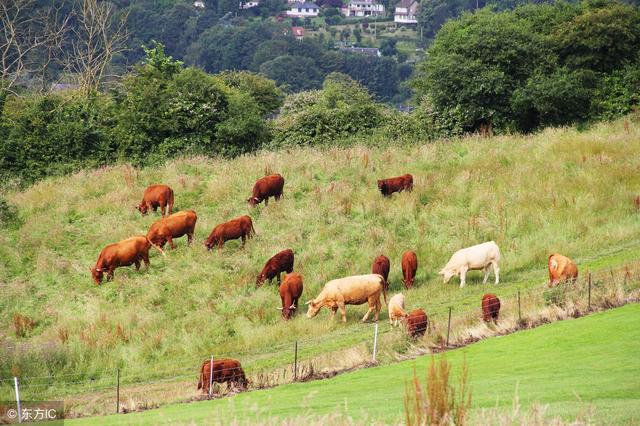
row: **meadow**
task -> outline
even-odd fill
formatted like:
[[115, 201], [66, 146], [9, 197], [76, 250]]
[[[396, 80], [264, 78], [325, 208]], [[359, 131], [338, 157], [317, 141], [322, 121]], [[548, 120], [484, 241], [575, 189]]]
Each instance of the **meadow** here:
[[[278, 289], [274, 284], [255, 289], [255, 278], [268, 258], [285, 247], [295, 250], [295, 269], [305, 277], [304, 301], [313, 298], [330, 278], [369, 272], [374, 256], [384, 252], [391, 260], [391, 294], [401, 290], [399, 258], [407, 248], [417, 251], [419, 264], [416, 286], [405, 292], [408, 308], [423, 307], [429, 315], [442, 315], [450, 304], [457, 309], [477, 308], [481, 295], [489, 289], [502, 297], [512, 297], [517, 290], [539, 289], [546, 278], [546, 259], [551, 252], [560, 252], [576, 260], [582, 272], [620, 266], [640, 257], [640, 223], [633, 199], [640, 190], [640, 119], [633, 117], [581, 131], [573, 128], [548, 129], [532, 136], [472, 137], [414, 145], [394, 145], [392, 140], [375, 146], [362, 142], [349, 148], [297, 148], [249, 155], [230, 160], [196, 158], [173, 161], [161, 167], [138, 169], [125, 165], [75, 173], [71, 176], [48, 179], [25, 190], [5, 193], [5, 198], [19, 209], [19, 218], [0, 234], [0, 381], [0, 398], [12, 399], [11, 376], [22, 377], [25, 397], [56, 397], [98, 390], [103, 382], [111, 389], [115, 370], [121, 369], [124, 383], [181, 376], [195, 378], [200, 363], [211, 355], [240, 358], [249, 374], [289, 364], [295, 340], [304, 341], [303, 359], [325, 354], [329, 362], [341, 363], [330, 355], [370, 339], [371, 326], [357, 323], [367, 308], [347, 307], [347, 324], [329, 321], [325, 310], [312, 320], [300, 315], [286, 323], [280, 318]], [[158, 215], [141, 216], [134, 208], [147, 185], [162, 182], [172, 186], [176, 194], [175, 210], [194, 209], [199, 215], [194, 244], [188, 248], [183, 237], [165, 258], [153, 252], [150, 269], [117, 268], [114, 281], [95, 286], [89, 272], [104, 245], [145, 232]], [[501, 284], [482, 286], [480, 272], [469, 274], [466, 288], [460, 290], [456, 280], [444, 285], [437, 273], [457, 248], [495, 239], [502, 251]], [[215, 224], [243, 214], [251, 214], [257, 234], [243, 249], [237, 241], [227, 243], [222, 251], [207, 252], [202, 243]], [[250, 210], [246, 202], [255, 179], [272, 172], [282, 173], [286, 180], [283, 200]], [[377, 191], [375, 179], [412, 172], [415, 190], [385, 199]], [[391, 353], [383, 362], [396, 360]]]
[[[555, 417], [567, 422], [578, 419], [589, 424], [636, 424], [640, 419], [640, 360], [636, 355], [637, 342], [640, 337], [640, 304], [630, 305], [578, 319], [554, 323], [500, 338], [492, 338], [436, 357], [444, 356], [452, 365], [453, 381], [456, 385], [463, 361], [467, 363], [472, 397], [472, 408], [469, 419], [471, 424], [519, 424], [529, 410], [537, 409], [542, 419], [549, 423]], [[274, 389], [244, 393], [227, 399], [175, 405], [142, 413], [70, 421], [70, 424], [202, 424], [293, 424], [300, 419], [317, 424], [323, 424], [322, 420], [333, 419], [335, 424], [400, 424], [404, 422], [404, 398], [406, 386], [412, 379], [414, 368], [421, 381], [425, 378], [430, 356], [386, 366], [364, 369], [327, 380], [285, 385]], [[550, 424], [527, 422], [523, 424]]]

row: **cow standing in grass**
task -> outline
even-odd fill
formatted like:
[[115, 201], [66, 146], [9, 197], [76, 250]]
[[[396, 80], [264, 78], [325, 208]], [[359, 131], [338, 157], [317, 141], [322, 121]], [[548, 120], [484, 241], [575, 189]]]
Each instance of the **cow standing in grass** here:
[[405, 302], [405, 298], [403, 294], [399, 293], [392, 297], [389, 301], [388, 307], [389, 319], [390, 324], [397, 326], [400, 320], [402, 320], [408, 317], [408, 313], [404, 309]]
[[575, 263], [567, 257], [557, 253], [549, 256], [548, 260], [549, 282], [548, 286], [552, 287], [560, 283], [569, 281], [573, 283], [577, 280], [578, 274], [578, 269]]
[[251, 218], [248, 216], [242, 216], [230, 221], [217, 225], [212, 231], [204, 244], [209, 251], [216, 245], [220, 250], [226, 241], [241, 238], [242, 240], [242, 246], [244, 247], [247, 238], [251, 238], [255, 233]]
[[197, 389], [202, 389], [203, 393], [208, 394], [210, 383], [227, 383], [230, 385], [236, 385], [243, 389], [247, 389], [248, 383], [244, 372], [239, 361], [227, 358], [221, 358], [213, 360], [213, 376], [211, 376], [211, 360], [204, 361], [201, 366], [199, 380]]
[[168, 243], [171, 248], [174, 249], [173, 239], [187, 235], [187, 246], [192, 242], [198, 215], [191, 209], [186, 211], [182, 211], [161, 219], [153, 223], [149, 229], [147, 236], [151, 242], [161, 247]]
[[439, 273], [443, 278], [444, 283], [447, 283], [453, 276], [460, 275], [460, 288], [464, 287], [466, 282], [466, 273], [470, 270], [484, 270], [484, 275], [483, 284], [486, 284], [489, 276], [489, 268], [493, 267], [495, 278], [495, 284], [499, 284], [499, 263], [501, 255], [498, 245], [492, 241], [483, 243], [456, 251], [445, 266]]
[[481, 304], [482, 310], [483, 320], [486, 322], [497, 322], [501, 305], [499, 298], [494, 294], [489, 293], [484, 295], [483, 295]]
[[386, 197], [391, 196], [394, 192], [408, 191], [412, 191], [413, 187], [413, 176], [410, 174], [406, 174], [401, 176], [379, 180], [377, 182], [378, 188], [382, 194]]
[[390, 261], [387, 257], [383, 255], [378, 255], [374, 260], [372, 267], [372, 273], [381, 275], [384, 279], [385, 283], [385, 289], [388, 289], [388, 279], [390, 268]]
[[418, 262], [416, 253], [412, 251], [406, 251], [402, 256], [401, 264], [403, 273], [403, 277], [402, 281], [406, 289], [408, 289], [412, 287], [415, 281], [416, 272], [418, 267]]
[[268, 199], [273, 196], [277, 202], [283, 194], [283, 188], [285, 181], [282, 175], [278, 174], [268, 176], [264, 177], [257, 180], [254, 185], [251, 197], [247, 200], [250, 206], [254, 207], [263, 201], [265, 202], [265, 206], [268, 206]]
[[162, 216], [171, 215], [174, 203], [174, 192], [169, 186], [160, 184], [158, 185], [150, 185], [145, 191], [141, 203], [136, 208], [144, 215], [150, 210], [156, 212], [158, 207], [160, 208]]
[[287, 249], [278, 253], [269, 259], [264, 266], [261, 272], [256, 279], [256, 286], [260, 287], [267, 279], [270, 284], [273, 278], [277, 277], [278, 283], [281, 283], [281, 272], [291, 273], [293, 271], [294, 261], [294, 254], [291, 249]]
[[409, 313], [406, 319], [407, 331], [409, 335], [413, 338], [418, 338], [424, 336], [425, 333], [429, 324], [427, 314], [421, 309], [415, 309]]
[[357, 305], [368, 303], [369, 309], [362, 319], [362, 323], [367, 320], [371, 312], [375, 312], [375, 316], [374, 320], [377, 321], [381, 310], [380, 295], [382, 292], [386, 305], [387, 301], [383, 276], [376, 274], [352, 276], [333, 280], [326, 283], [320, 294], [314, 299], [307, 302], [308, 307], [307, 318], [314, 318], [322, 307], [326, 307], [332, 310], [332, 318], [335, 317], [335, 313], [340, 310], [343, 322], [346, 322], [346, 305]]
[[293, 314], [297, 311], [299, 298], [301, 297], [303, 290], [303, 277], [297, 273], [291, 273], [286, 275], [279, 288], [279, 292], [281, 299], [282, 305], [281, 309], [282, 313], [282, 317], [286, 320], [290, 319]]
[[164, 255], [164, 253], [158, 246], [153, 244], [146, 236], [136, 236], [121, 241], [117, 243], [107, 245], [101, 252], [94, 268], [91, 268], [92, 278], [97, 285], [101, 284], [103, 277], [103, 273], [107, 272], [107, 280], [113, 279], [115, 269], [119, 267], [128, 266], [135, 264], [137, 270], [139, 270], [142, 261], [148, 269], [149, 264], [149, 250], [152, 245]]

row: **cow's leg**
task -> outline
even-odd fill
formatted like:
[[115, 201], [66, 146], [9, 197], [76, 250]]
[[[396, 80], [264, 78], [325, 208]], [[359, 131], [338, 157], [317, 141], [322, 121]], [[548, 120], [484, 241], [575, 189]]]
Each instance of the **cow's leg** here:
[[489, 269], [491, 265], [492, 264], [487, 264], [483, 269], [484, 273], [483, 284], [486, 284], [488, 279], [489, 273]]
[[281, 284], [281, 272], [278, 272], [277, 276], [277, 280], [278, 284]]
[[370, 314], [375, 308], [375, 301], [374, 301], [370, 299], [368, 301], [368, 310], [365, 314], [362, 319], [362, 322], [366, 322]]
[[142, 259], [144, 261], [146, 269], [148, 269], [150, 264], [149, 260], [149, 256], [148, 252], [147, 252], [143, 254]]
[[135, 260], [135, 266], [137, 272], [140, 268], [140, 260], [138, 259]]
[[114, 271], [115, 267], [109, 267], [109, 269], [107, 273], [107, 281], [113, 280], [114, 276]]
[[375, 309], [376, 309], [375, 313], [375, 317], [374, 318], [376, 323], [378, 321], [380, 312], [381, 310], [381, 304], [379, 298], [376, 300], [376, 304]]
[[338, 308], [340, 311], [342, 319], [342, 322], [346, 322], [346, 311], [344, 302], [338, 302]]
[[336, 313], [338, 309], [338, 306], [335, 306], [331, 308], [332, 313], [331, 317], [332, 321], [335, 317]]
[[246, 241], [246, 235], [242, 235], [241, 240], [242, 238], [242, 247], [245, 247]]
[[170, 249], [174, 249], [175, 247], [174, 243], [173, 242], [172, 236], [168, 236], [167, 241], [169, 245], [172, 248]]
[[164, 217], [165, 217], [166, 211], [166, 204], [161, 204], [160, 206], [161, 212], [161, 216]]
[[465, 286], [466, 282], [466, 273], [468, 269], [466, 266], [462, 266], [464, 267], [461, 267], [459, 272], [460, 276], [460, 288], [462, 288]]
[[492, 262], [494, 274], [495, 276], [495, 284], [499, 284], [499, 267], [496, 261]]
[[193, 237], [194, 233], [192, 231], [191, 233], [187, 233], [187, 242], [188, 246], [192, 243], [193, 239]]

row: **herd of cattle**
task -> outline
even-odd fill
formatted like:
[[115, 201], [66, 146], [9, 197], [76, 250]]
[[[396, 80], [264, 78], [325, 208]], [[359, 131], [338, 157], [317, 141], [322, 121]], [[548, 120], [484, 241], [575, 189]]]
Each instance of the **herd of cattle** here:
[[[381, 309], [380, 294], [382, 294], [389, 313], [389, 322], [394, 326], [405, 323], [408, 334], [414, 338], [422, 337], [430, 324], [424, 309], [416, 309], [410, 312], [405, 311], [405, 296], [401, 293], [396, 294], [387, 302], [388, 278], [391, 263], [388, 257], [380, 254], [373, 262], [371, 274], [351, 276], [328, 281], [318, 296], [308, 302], [307, 318], [314, 318], [323, 306], [331, 310], [333, 318], [339, 309], [342, 321], [346, 322], [346, 305], [359, 305], [367, 303], [369, 308], [361, 321], [366, 322], [372, 312], [377, 322]], [[187, 235], [187, 245], [192, 242], [197, 220], [196, 211], [188, 210], [172, 214], [174, 202], [174, 192], [168, 185], [152, 185], [145, 190], [142, 201], [136, 208], [144, 215], [151, 210], [156, 211], [160, 208], [162, 217], [151, 225], [146, 235], [133, 237], [106, 246], [101, 252], [91, 273], [96, 284], [101, 284], [105, 271], [108, 280], [113, 279], [114, 271], [118, 267], [134, 265], [138, 270], [142, 261], [149, 267], [149, 251], [152, 246], [164, 256], [163, 247], [167, 244], [174, 249], [173, 239]], [[289, 248], [276, 254], [267, 261], [256, 279], [256, 287], [277, 277], [282, 305], [282, 317], [288, 321], [296, 311], [303, 289], [303, 276], [294, 272], [294, 252]], [[461, 288], [465, 286], [467, 271], [481, 269], [484, 273], [483, 285], [487, 283], [491, 268], [495, 279], [495, 285], [499, 283], [500, 250], [496, 242], [490, 241], [456, 251], [439, 273], [446, 284], [454, 276], [459, 276]], [[228, 383], [246, 387], [247, 381], [239, 361], [231, 359], [218, 359], [202, 362], [198, 387], [208, 394], [211, 382]], [[214, 247], [221, 248], [227, 240], [241, 239], [243, 246], [255, 233], [251, 218], [245, 215], [215, 226], [204, 243], [209, 251]], [[258, 179], [253, 188], [252, 195], [247, 201], [252, 208], [263, 201], [268, 205], [268, 199], [273, 196], [277, 202], [282, 196], [285, 180], [279, 173]], [[551, 254], [548, 259], [549, 287], [565, 281], [576, 281], [578, 274], [577, 266], [568, 258], [559, 254]], [[409, 174], [376, 181], [382, 195], [389, 198], [393, 193], [413, 190], [413, 177]], [[405, 251], [401, 257], [402, 283], [407, 290], [414, 285], [418, 264], [417, 254], [413, 251]], [[497, 321], [501, 302], [495, 294], [484, 294], [481, 303], [483, 321]], [[286, 276], [281, 280], [283, 271]]]

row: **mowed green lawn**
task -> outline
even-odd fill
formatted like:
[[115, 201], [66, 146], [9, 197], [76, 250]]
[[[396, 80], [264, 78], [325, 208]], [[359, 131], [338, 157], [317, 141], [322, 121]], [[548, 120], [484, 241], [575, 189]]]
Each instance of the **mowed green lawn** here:
[[[488, 339], [445, 354], [457, 376], [465, 356], [469, 367], [473, 398], [472, 424], [482, 409], [500, 407], [508, 410], [512, 405], [517, 390], [523, 409], [527, 409], [535, 402], [548, 406], [547, 415], [560, 415], [568, 421], [588, 412], [590, 405], [594, 410], [594, 421], [599, 424], [640, 424], [640, 304], [631, 305], [581, 318], [554, 323], [502, 337]], [[234, 420], [240, 423], [263, 422], [267, 419], [297, 417], [301, 415], [318, 416], [331, 413], [341, 413], [350, 416], [357, 422], [381, 421], [387, 423], [403, 422], [403, 401], [405, 382], [411, 378], [414, 365], [421, 379], [425, 377], [429, 356], [388, 366], [365, 369], [326, 380], [286, 385], [271, 389], [240, 394], [232, 398], [169, 406], [141, 413], [74, 420], [69, 424], [95, 424], [228, 423]]]

